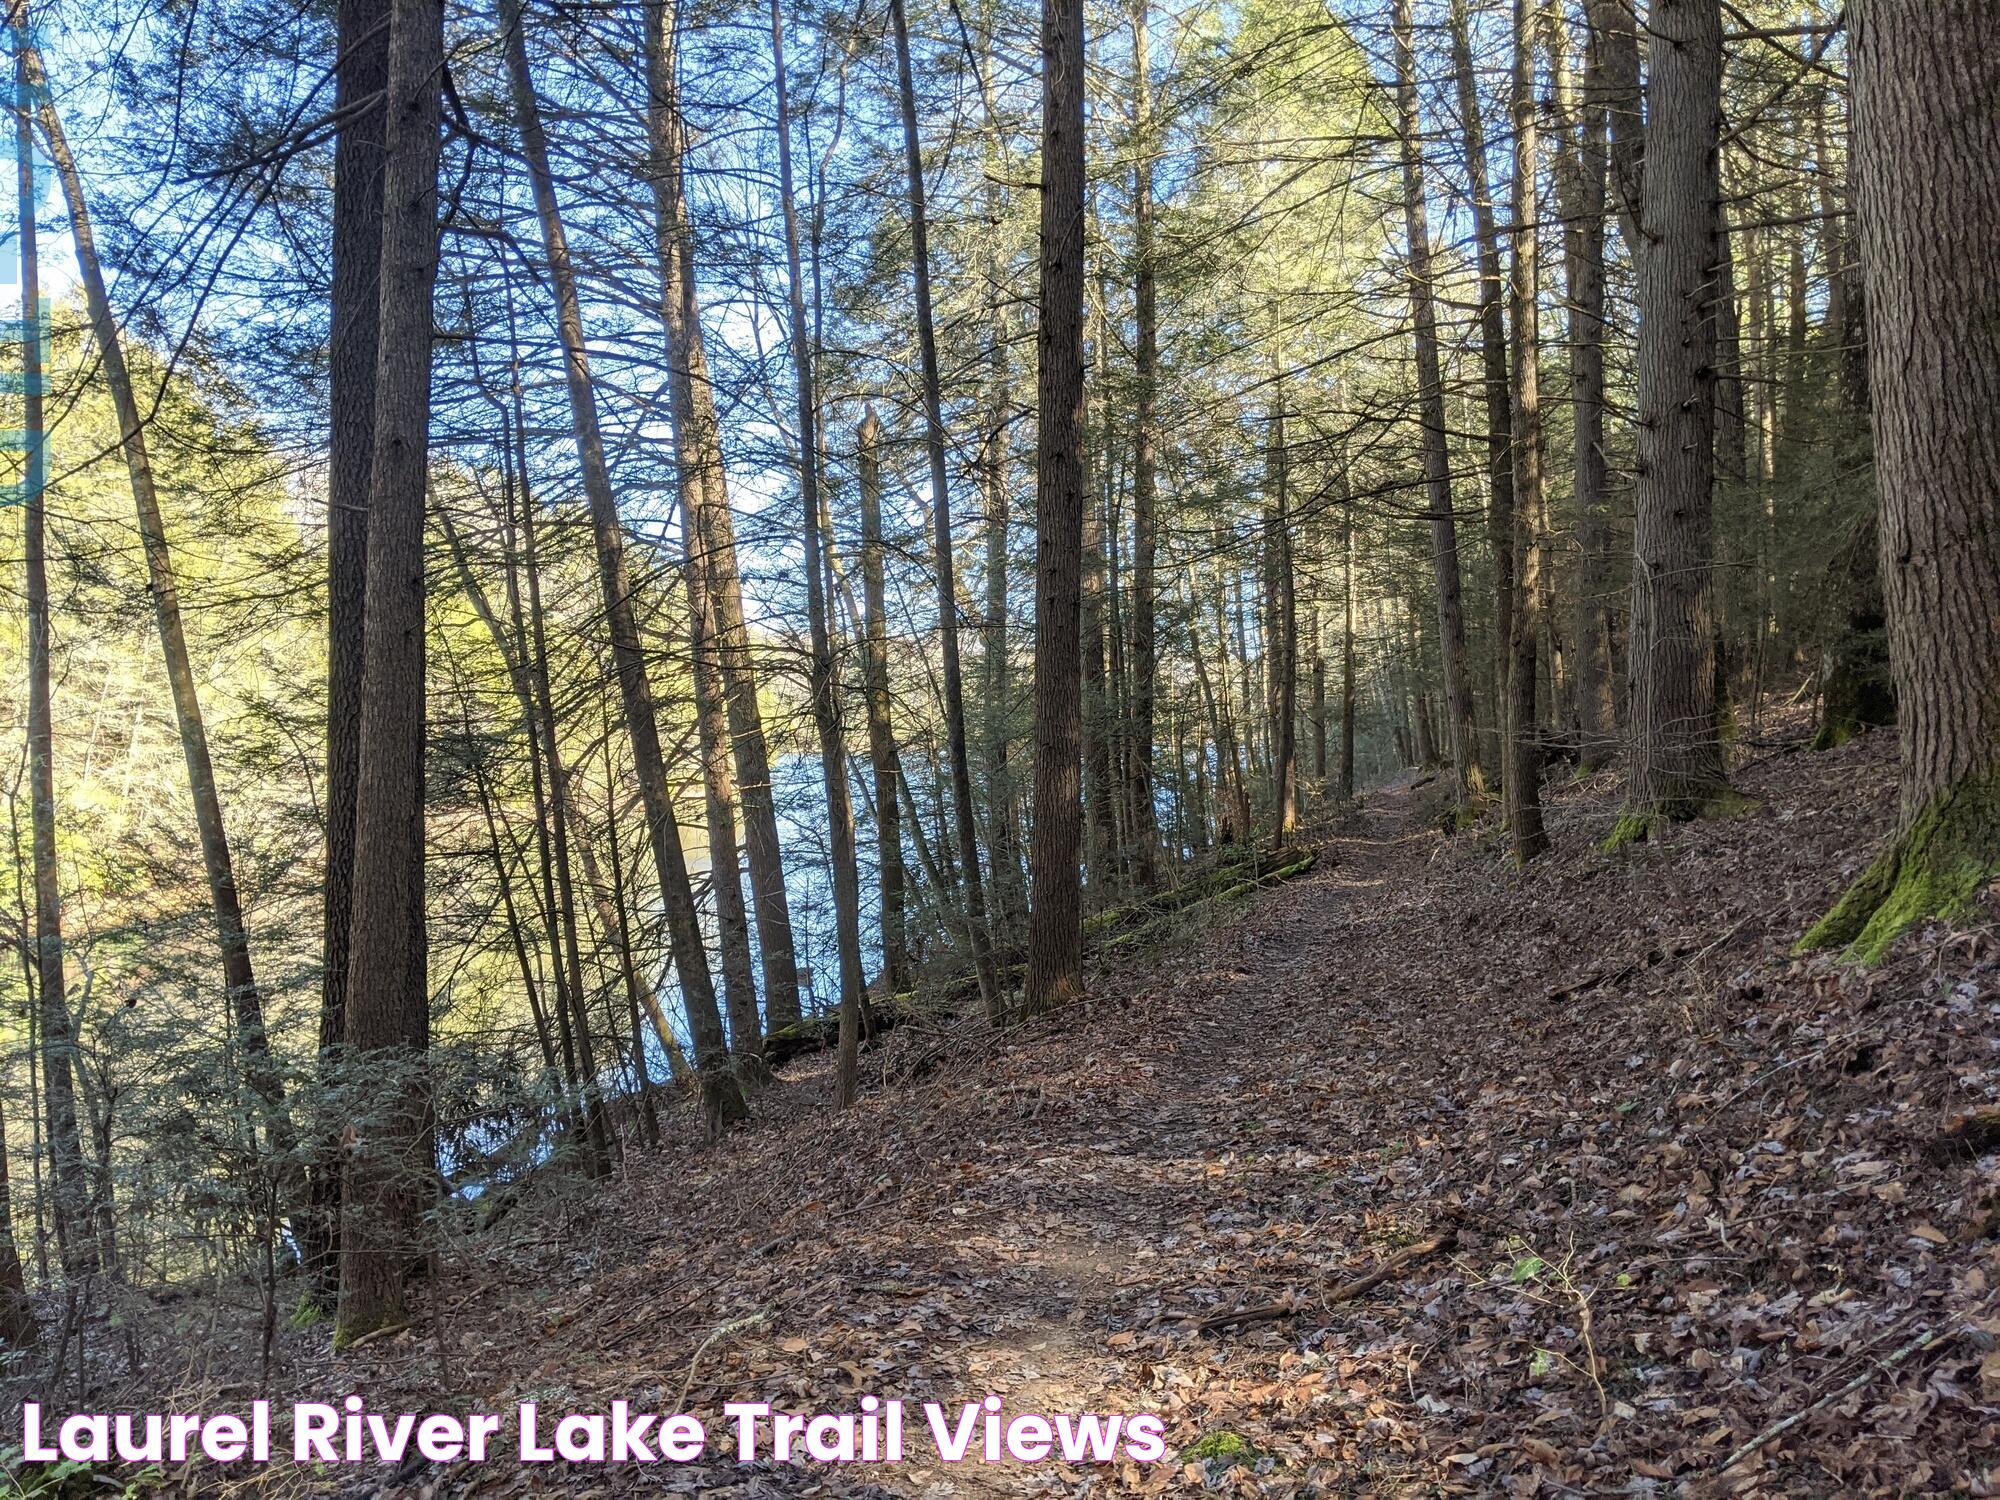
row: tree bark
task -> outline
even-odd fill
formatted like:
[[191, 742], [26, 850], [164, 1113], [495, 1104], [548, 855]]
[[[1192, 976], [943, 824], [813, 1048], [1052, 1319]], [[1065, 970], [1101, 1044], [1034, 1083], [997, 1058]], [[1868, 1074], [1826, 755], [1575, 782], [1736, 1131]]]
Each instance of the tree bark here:
[[547, 146], [527, 59], [519, 0], [500, 0], [513, 104], [540, 222], [546, 268], [555, 302], [568, 396], [584, 490], [590, 513], [607, 626], [669, 932], [702, 1084], [704, 1111], [711, 1134], [745, 1114], [741, 1085], [732, 1068], [658, 736], [657, 717], [639, 631], [621, 525], [599, 428], [596, 402], [574, 277], [549, 165]]
[[1035, 746], [1031, 903], [1025, 1005], [1031, 1015], [1058, 1009], [1082, 995], [1080, 660], [1081, 553], [1085, 497], [1082, 459], [1085, 147], [1085, 39], [1081, 0], [1044, 0], [1041, 31], [1043, 114], [1038, 350], [1037, 587], [1034, 718]]
[[1513, 857], [1523, 866], [1546, 851], [1549, 844], [1540, 803], [1541, 751], [1537, 712], [1537, 661], [1543, 630], [1543, 572], [1547, 523], [1540, 407], [1539, 293], [1536, 179], [1538, 142], [1534, 38], [1538, 0], [1514, 0], [1513, 157], [1513, 252], [1510, 273], [1512, 335], [1511, 450], [1514, 489], [1515, 549], [1520, 571], [1512, 615], [1504, 790]]
[[1473, 726], [1456, 525], [1454, 514], [1420, 142], [1421, 134], [1415, 79], [1410, 0], [1395, 0], [1392, 16], [1396, 49], [1398, 129], [1401, 151], [1410, 299], [1416, 351], [1423, 458], [1437, 592], [1447, 718], [1457, 804], [1462, 815], [1469, 812], [1485, 788]]
[[38, 50], [28, 46], [23, 60], [31, 87], [38, 87], [37, 115], [69, 209], [69, 226], [94, 338], [117, 419], [136, 511], [139, 535], [181, 745], [218, 938], [225, 989], [237, 1029], [246, 1086], [257, 1100], [268, 1149], [287, 1209], [301, 1206], [304, 1184], [296, 1157], [297, 1139], [278, 1065], [271, 1052], [201, 707], [182, 622], [178, 586], [145, 440], [144, 423], [124, 353], [122, 334], [110, 304], [81, 178], [45, 82]]
[[[800, 1019], [798, 968], [756, 671], [744, 613], [732, 515], [696, 289], [692, 231], [683, 171], [685, 134], [680, 117], [676, 73], [678, 4], [648, 5], [645, 34], [648, 93], [648, 151], [662, 283], [662, 309], [667, 348], [669, 404], [674, 423], [677, 458], [698, 477], [701, 503], [697, 526], [719, 670], [734, 748], [736, 779], [764, 985], [766, 1025], [773, 1031]], [[761, 1055], [761, 1042], [753, 1049], [738, 1039], [736, 1051]]]
[[7, 1154], [4, 1106], [0, 1104], [0, 1348], [10, 1351], [31, 1351], [39, 1341], [39, 1329], [32, 1302], [27, 1294], [23, 1267], [13, 1227], [10, 1174]]
[[840, 990], [835, 1106], [842, 1109], [852, 1106], [858, 1090], [858, 1049], [865, 987], [860, 940], [858, 860], [840, 713], [840, 688], [831, 636], [819, 482], [820, 444], [792, 168], [789, 103], [781, 0], [770, 0], [780, 194], [787, 260], [790, 345], [795, 377], [808, 620], [811, 646], [810, 697], [819, 741], [827, 801]]
[[[318, 1051], [322, 1097], [331, 1099], [336, 1083], [334, 1060], [344, 1039], [358, 760], [369, 493], [373, 455], [383, 218], [382, 176], [387, 112], [382, 99], [388, 70], [390, 0], [338, 0], [335, 110], [340, 120], [335, 143], [328, 373], [330, 416], [327, 507], [328, 639], [322, 969]], [[337, 1289], [342, 1166], [338, 1158], [342, 1122], [324, 1107], [314, 1125], [310, 1216], [301, 1233], [301, 1261], [318, 1295], [329, 1300]]]
[[878, 874], [883, 949], [882, 986], [889, 995], [901, 993], [910, 983], [905, 907], [907, 880], [901, 837], [899, 787], [901, 772], [893, 722], [888, 662], [886, 597], [879, 455], [881, 425], [871, 405], [859, 428], [858, 462], [865, 625], [865, 694], [876, 819]]
[[1509, 357], [1504, 312], [1504, 274], [1487, 154], [1487, 143], [1471, 46], [1468, 0], [1452, 0], [1448, 21], [1474, 234], [1478, 285], [1478, 317], [1486, 426], [1485, 452], [1488, 484], [1487, 531], [1494, 564], [1493, 722], [1489, 737], [1495, 765], [1504, 757], [1507, 682], [1510, 669], [1515, 577]]
[[1156, 584], [1158, 540], [1155, 412], [1158, 381], [1157, 281], [1154, 229], [1154, 144], [1152, 138], [1149, 29], [1150, 0], [1134, 0], [1129, 11], [1133, 40], [1133, 253], [1135, 334], [1132, 436], [1132, 575], [1128, 605], [1131, 651], [1130, 730], [1126, 740], [1129, 814], [1129, 868], [1133, 884], [1143, 892], [1155, 889], [1159, 881], [1154, 763], [1157, 663]]
[[1983, 0], [1868, 0], [1854, 8], [1852, 44], [1859, 223], [1866, 282], [1873, 423], [1882, 505], [1881, 557], [1902, 751], [1897, 835], [1827, 917], [1805, 936], [1807, 946], [1846, 944], [1857, 957], [1878, 958], [1899, 933], [1928, 916], [1959, 916], [2000, 868], [2000, 451], [1991, 414], [2000, 404], [2000, 345], [1992, 319], [1967, 318], [1966, 309], [1988, 305], [2000, 280], [2000, 113], [2000, 12]]
[[345, 1039], [358, 1064], [381, 1071], [344, 1166], [337, 1343], [404, 1320], [404, 1269], [421, 1249], [420, 1215], [436, 1180], [427, 1075], [429, 1028], [424, 866], [425, 636], [425, 507], [428, 473], [433, 291], [438, 262], [437, 182], [443, 41], [441, 5], [435, 0], [392, 0], [387, 81], [379, 331], [369, 509], [353, 886]]
[[968, 754], [959, 645], [958, 609], [940, 379], [930, 280], [927, 198], [920, 145], [905, 0], [890, 0], [895, 35], [911, 233], [914, 294], [932, 508], [935, 577], [950, 778], [965, 924], [980, 993], [988, 1018], [999, 1021], [1005, 1004], [994, 965], [978, 845]]
[[1616, 747], [1616, 717], [1609, 621], [1610, 577], [1609, 473], [1604, 442], [1605, 380], [1605, 241], [1607, 124], [1600, 40], [1594, 27], [1589, 29], [1581, 92], [1574, 118], [1564, 119], [1560, 171], [1573, 430], [1573, 498], [1579, 554], [1576, 614], [1581, 769], [1601, 767]]
[[[1718, 0], [1658, 0], [1647, 17], [1652, 34], [1642, 153], [1636, 117], [1614, 105], [1623, 186], [1633, 219], [1627, 238], [1636, 265], [1639, 326], [1633, 602], [1630, 638], [1633, 761], [1627, 813], [1613, 842], [1646, 835], [1660, 819], [1686, 819], [1727, 808], [1733, 797], [1723, 769], [1715, 703], [1712, 516], [1714, 471], [1718, 150], [1723, 30]], [[1613, 0], [1607, 5], [1628, 53], [1634, 48], [1631, 17]]]
[[1267, 439], [1267, 524], [1265, 541], [1271, 584], [1271, 609], [1265, 649], [1269, 660], [1269, 700], [1275, 845], [1280, 848], [1296, 831], [1298, 819], [1297, 755], [1297, 619], [1290, 494], [1290, 470], [1283, 385], [1280, 380], [1269, 421]]
[[[27, 733], [34, 896], [35, 976], [44, 1093], [49, 1129], [53, 1220], [63, 1272], [73, 1281], [98, 1269], [97, 1251], [88, 1226], [88, 1200], [73, 1071], [77, 1050], [67, 998], [55, 816], [50, 605], [46, 561], [46, 459], [43, 405], [48, 310], [40, 294], [36, 212], [37, 195], [28, 48], [17, 49], [14, 79], [22, 316], [24, 466], [24, 587], [27, 616], [29, 695]], [[18, 26], [28, 25], [25, 5], [15, 18]]]

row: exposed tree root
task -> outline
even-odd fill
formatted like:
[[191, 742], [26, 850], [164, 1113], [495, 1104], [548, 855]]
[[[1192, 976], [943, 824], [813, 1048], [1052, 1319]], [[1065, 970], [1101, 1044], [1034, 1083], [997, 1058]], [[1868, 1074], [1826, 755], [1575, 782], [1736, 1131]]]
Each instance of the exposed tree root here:
[[1963, 913], [1979, 890], [2000, 872], [2000, 768], [1968, 778], [1932, 803], [1876, 858], [1827, 915], [1800, 939], [1798, 952], [1842, 946], [1848, 957], [1868, 964], [1879, 960], [1896, 937], [1926, 918], [1950, 919]]

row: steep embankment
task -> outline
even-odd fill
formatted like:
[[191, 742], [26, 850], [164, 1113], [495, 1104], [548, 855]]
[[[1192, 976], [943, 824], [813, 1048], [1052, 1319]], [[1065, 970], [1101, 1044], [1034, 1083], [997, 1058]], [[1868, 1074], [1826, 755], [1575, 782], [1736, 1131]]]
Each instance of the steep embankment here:
[[1558, 853], [1525, 876], [1420, 826], [1407, 788], [1386, 791], [1328, 838], [1318, 868], [1144, 967], [1101, 976], [1085, 1013], [1000, 1041], [899, 1032], [869, 1064], [866, 1102], [830, 1120], [823, 1062], [799, 1063], [749, 1132], [639, 1162], [614, 1190], [528, 1213], [448, 1273], [443, 1324], [293, 1370], [301, 1387], [364, 1389], [377, 1409], [439, 1391], [598, 1409], [615, 1397], [718, 1414], [723, 1400], [762, 1399], [791, 1410], [840, 1410], [866, 1392], [959, 1401], [998, 1391], [1014, 1410], [1160, 1410], [1179, 1461], [1153, 1467], [893, 1469], [409, 1470], [408, 1494], [714, 1487], [725, 1493], [1043, 1493], [1214, 1489], [1239, 1494], [1600, 1494], [1693, 1488], [1799, 1494], [1997, 1493], [2000, 1175], [1993, 1142], [1949, 1138], [1952, 1117], [2000, 1099], [2000, 951], [1990, 923], [1914, 937], [1872, 972], [1791, 959], [1788, 947], [1859, 863], [1889, 816], [1892, 746], [1882, 736], [1829, 755], [1770, 759], [1739, 777], [1762, 810], [1610, 857], [1593, 848], [1613, 813], [1609, 783], [1569, 789], [1550, 808]]

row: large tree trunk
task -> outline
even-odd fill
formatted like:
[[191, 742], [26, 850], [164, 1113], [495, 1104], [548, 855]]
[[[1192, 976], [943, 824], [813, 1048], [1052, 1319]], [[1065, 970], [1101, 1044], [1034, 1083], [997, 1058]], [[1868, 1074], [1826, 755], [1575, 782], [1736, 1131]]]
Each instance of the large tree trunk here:
[[1033, 843], [1031, 854], [1031, 904], [1025, 1003], [1029, 1014], [1049, 1012], [1081, 996], [1083, 986], [1081, 912], [1080, 592], [1085, 476], [1082, 456], [1084, 365], [1085, 40], [1082, 0], [1044, 0], [1041, 31], [1043, 114], [1038, 350], [1037, 601], [1035, 632]]
[[917, 123], [917, 111], [904, 0], [891, 0], [890, 9], [895, 33], [911, 234], [915, 306], [932, 508], [935, 577], [950, 778], [965, 924], [980, 993], [989, 1018], [999, 1021], [1005, 1004], [993, 960], [979, 853], [968, 754], [958, 633], [958, 614], [941, 389], [930, 280], [927, 200]]
[[1413, 50], [1410, 0], [1396, 0], [1393, 14], [1397, 78], [1396, 91], [1401, 152], [1410, 300], [1416, 350], [1422, 446], [1437, 593], [1448, 725], [1458, 808], [1464, 815], [1485, 789], [1473, 727], [1456, 526], [1454, 515], [1424, 182]]
[[1959, 915], [2000, 868], [2000, 448], [1992, 415], [2000, 406], [2000, 340], [1992, 318], [1968, 318], [1966, 309], [1989, 306], [2000, 277], [2000, 86], [2000, 12], [1984, 0], [1871, 0], [1855, 7], [1852, 45], [1859, 216], [1869, 318], [1869, 358], [1882, 512], [1881, 557], [1902, 744], [1899, 833], [1806, 941], [1808, 945], [1847, 944], [1859, 957], [1877, 958], [1896, 935], [1924, 917]]
[[382, 1070], [345, 1161], [337, 1342], [345, 1342], [404, 1319], [404, 1270], [421, 1248], [421, 1214], [436, 1177], [426, 1072], [429, 1031], [424, 865], [425, 639], [425, 531], [434, 285], [438, 261], [437, 183], [443, 42], [439, 0], [392, 0], [386, 93], [380, 319], [370, 494], [352, 906], [345, 1039], [358, 1064]]
[[1485, 452], [1488, 488], [1487, 533], [1494, 566], [1494, 630], [1492, 664], [1492, 726], [1488, 737], [1495, 765], [1502, 760], [1515, 588], [1515, 573], [1509, 358], [1504, 314], [1504, 273], [1487, 156], [1487, 143], [1472, 52], [1468, 0], [1452, 0], [1448, 19], [1474, 236], [1478, 284], [1478, 321], [1486, 426]]
[[[1685, 819], [1728, 808], [1734, 799], [1724, 773], [1716, 712], [1713, 540], [1718, 154], [1723, 29], [1717, 0], [1658, 0], [1647, 16], [1652, 39], [1641, 162], [1635, 116], [1614, 107], [1614, 124], [1620, 136], [1620, 182], [1633, 221], [1627, 242], [1636, 264], [1639, 317], [1633, 604], [1630, 636], [1631, 768], [1628, 811], [1612, 842], [1645, 836], [1660, 819]], [[1614, 0], [1605, 7], [1628, 55], [1635, 44], [1632, 19]]]
[[[363, 609], [374, 419], [383, 218], [382, 182], [386, 119], [382, 95], [387, 80], [389, 0], [338, 0], [335, 109], [340, 121], [335, 143], [328, 373], [330, 416], [327, 515], [329, 601], [321, 1004], [318, 1049], [322, 1096], [332, 1096], [339, 1045], [344, 1042], [359, 737]], [[324, 1108], [314, 1126], [310, 1217], [301, 1232], [301, 1259], [315, 1291], [328, 1299], [336, 1289], [342, 1171], [338, 1157], [343, 1122]]]
[[1594, 27], [1589, 32], [1577, 118], [1564, 120], [1558, 183], [1563, 221], [1573, 428], [1573, 505], [1580, 556], [1575, 617], [1582, 769], [1602, 766], [1616, 747], [1616, 722], [1609, 621], [1610, 499], [1604, 437], [1605, 236], [1607, 131], [1600, 43]]
[[583, 487], [591, 518], [607, 625], [666, 915], [670, 941], [702, 1081], [705, 1113], [711, 1132], [745, 1113], [740, 1084], [729, 1064], [728, 1050], [660, 745], [657, 720], [633, 598], [622, 529], [602, 441], [578, 297], [553, 182], [539, 108], [528, 66], [519, 0], [502, 0], [501, 17], [507, 48], [513, 104], [540, 222], [546, 268], [556, 304], [557, 324]]
[[[860, 939], [858, 862], [840, 709], [840, 687], [829, 622], [829, 595], [819, 484], [820, 448], [811, 343], [808, 330], [790, 142], [789, 103], [781, 0], [770, 0], [780, 194], [787, 261], [790, 350], [794, 367], [807, 606], [810, 641], [810, 698], [820, 746], [831, 847], [830, 852], [840, 990], [836, 1102], [843, 1110], [854, 1103], [858, 1086], [858, 1050], [865, 985]], [[934, 479], [941, 477], [941, 464], [933, 470]]]
[[864, 684], [876, 819], [878, 873], [883, 955], [882, 988], [892, 996], [910, 984], [905, 908], [907, 880], [901, 838], [901, 819], [898, 784], [902, 776], [893, 723], [887, 641], [887, 617], [879, 458], [881, 424], [870, 406], [859, 429], [858, 470], [862, 548], [861, 559], [865, 613]]
[[1547, 523], [1540, 404], [1539, 293], [1536, 179], [1538, 140], [1534, 64], [1535, 0], [1514, 0], [1513, 152], [1513, 251], [1510, 272], [1512, 337], [1511, 450], [1514, 489], [1515, 553], [1520, 568], [1512, 615], [1504, 787], [1512, 852], [1517, 863], [1526, 864], [1549, 848], [1540, 802], [1541, 751], [1537, 712], [1537, 662], [1543, 628], [1543, 572]]
[[[679, 112], [676, 71], [678, 4], [648, 5], [645, 34], [648, 93], [648, 151], [662, 281], [662, 307], [677, 458], [699, 476], [702, 502], [697, 524], [721, 678], [735, 754], [736, 779], [764, 985], [766, 1025], [774, 1031], [801, 1018], [798, 972], [767, 743], [759, 703], [757, 677], [745, 617], [720, 435], [696, 293], [693, 240], [683, 172], [684, 132]], [[762, 1053], [741, 1037], [733, 1042], [738, 1052]]]

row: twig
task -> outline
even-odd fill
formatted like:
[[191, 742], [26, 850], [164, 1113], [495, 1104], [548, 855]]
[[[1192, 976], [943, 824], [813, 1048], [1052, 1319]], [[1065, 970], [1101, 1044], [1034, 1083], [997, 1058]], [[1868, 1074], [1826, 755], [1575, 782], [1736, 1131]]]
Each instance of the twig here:
[[351, 1353], [372, 1342], [390, 1337], [408, 1330], [410, 1323], [406, 1321], [387, 1326], [371, 1331], [356, 1338], [345, 1345], [341, 1352]]
[[676, 1411], [684, 1410], [687, 1397], [692, 1387], [698, 1362], [703, 1353], [720, 1338], [760, 1325], [767, 1320], [769, 1314], [765, 1311], [760, 1311], [743, 1318], [729, 1321], [718, 1325], [707, 1335], [691, 1356], [686, 1378], [680, 1393], [672, 1409]]
[[1890, 1369], [1908, 1357], [1956, 1335], [1962, 1329], [1955, 1326], [1940, 1330], [1929, 1330], [1869, 1365], [1845, 1384], [1829, 1392], [1795, 1413], [1773, 1424], [1733, 1452], [1715, 1472], [1718, 1476], [1802, 1422], [1812, 1414], [1866, 1385], [1876, 1374]]
[[[1457, 1246], [1457, 1233], [1455, 1229], [1404, 1248], [1389, 1257], [1376, 1270], [1333, 1289], [1326, 1297], [1327, 1304], [1337, 1304], [1356, 1299], [1393, 1277], [1412, 1262]], [[1197, 1322], [1197, 1331], [1207, 1331], [1232, 1324], [1240, 1325], [1273, 1320], [1289, 1316], [1300, 1309], [1288, 1301], [1254, 1306], [1211, 1315]]]

